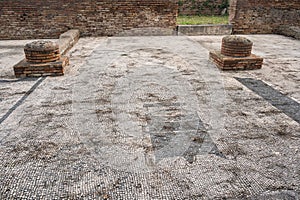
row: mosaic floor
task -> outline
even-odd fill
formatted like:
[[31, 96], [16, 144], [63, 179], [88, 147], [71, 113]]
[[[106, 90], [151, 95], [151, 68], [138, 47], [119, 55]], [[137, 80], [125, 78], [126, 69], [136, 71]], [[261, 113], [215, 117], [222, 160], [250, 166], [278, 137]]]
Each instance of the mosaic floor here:
[[246, 37], [254, 42], [253, 52], [265, 59], [262, 70], [246, 71], [221, 71], [208, 60], [209, 50], [219, 50], [222, 36], [208, 36], [186, 37], [181, 36], [143, 37], [82, 38], [69, 53], [70, 65], [65, 76], [30, 79], [14, 79], [12, 67], [22, 56], [22, 47], [27, 41], [0, 41], [0, 155], [2, 159], [0, 166], [0, 199], [299, 199], [300, 195], [300, 123], [300, 41], [277, 35], [250, 35]]

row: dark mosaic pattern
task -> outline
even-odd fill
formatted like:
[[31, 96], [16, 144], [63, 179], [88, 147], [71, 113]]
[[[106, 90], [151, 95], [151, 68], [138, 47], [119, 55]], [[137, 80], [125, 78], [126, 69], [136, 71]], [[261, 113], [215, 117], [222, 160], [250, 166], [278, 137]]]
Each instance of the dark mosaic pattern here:
[[[36, 82], [24, 95], [24, 96], [15, 103], [7, 112], [1, 119], [0, 117], [0, 124], [10, 116], [12, 112], [18, 108], [27, 98], [43, 81], [47, 77], [43, 77], [36, 81]], [[1, 98], [0, 100], [1, 102]]]
[[300, 123], [300, 104], [296, 101], [276, 90], [262, 81], [261, 80], [257, 80], [250, 78], [236, 78], [237, 80], [250, 89], [260, 96], [262, 97], [274, 106], [285, 113], [285, 114], [293, 119], [297, 122]]

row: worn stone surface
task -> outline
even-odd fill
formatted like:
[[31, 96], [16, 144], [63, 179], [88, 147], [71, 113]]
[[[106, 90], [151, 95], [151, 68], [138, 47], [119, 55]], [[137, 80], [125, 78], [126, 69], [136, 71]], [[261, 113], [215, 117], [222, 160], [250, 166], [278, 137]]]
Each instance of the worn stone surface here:
[[[299, 52], [300, 42], [276, 35], [248, 35], [249, 39], [254, 43], [253, 52], [266, 58], [262, 70], [252, 71], [224, 72], [219, 70], [207, 60], [209, 51], [220, 48], [222, 36], [174, 37], [83, 38], [75, 46], [69, 53], [71, 65], [65, 76], [34, 79], [13, 79], [10, 66], [0, 64], [0, 120], [0, 146], [0, 195], [1, 199], [40, 199], [222, 199], [266, 199], [299, 198], [299, 162], [300, 130], [299, 123], [239, 82], [236, 78], [250, 78], [263, 81], [276, 90], [298, 102], [300, 101], [299, 74], [300, 57]], [[0, 62], [11, 63], [16, 56], [8, 58], [6, 53], [1, 55]], [[12, 41], [0, 41], [1, 52], [10, 52], [11, 48], [3, 48]], [[274, 41], [275, 46], [266, 41]], [[15, 46], [14, 53], [20, 48]]]
[[60, 59], [59, 45], [58, 44], [51, 41], [38, 40], [33, 42], [32, 42], [25, 45], [24, 49], [26, 60], [29, 63], [45, 63], [57, 61]]
[[180, 35], [189, 36], [210, 35], [230, 35], [232, 32], [232, 26], [230, 25], [178, 25], [177, 29], [178, 33], [176, 34]]
[[59, 50], [61, 55], [63, 55], [69, 51], [78, 41], [80, 37], [80, 33], [79, 30], [73, 29], [74, 30], [70, 30], [64, 33], [59, 36], [59, 39], [57, 43], [59, 44]]
[[251, 78], [236, 78], [238, 81], [242, 83], [247, 87], [262, 97], [274, 106], [280, 110], [300, 124], [300, 105], [298, 102], [276, 90], [262, 81], [253, 79]]
[[55, 51], [59, 49], [59, 45], [51, 41], [39, 40], [28, 43], [28, 44], [25, 45], [24, 49], [25, 51], [34, 52], [48, 52]]

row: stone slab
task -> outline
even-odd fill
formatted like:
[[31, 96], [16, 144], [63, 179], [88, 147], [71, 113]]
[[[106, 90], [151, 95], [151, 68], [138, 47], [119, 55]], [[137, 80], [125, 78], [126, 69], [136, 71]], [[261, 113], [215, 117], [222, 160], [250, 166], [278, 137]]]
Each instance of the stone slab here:
[[73, 29], [72, 29], [60, 35], [58, 43], [59, 43], [59, 48], [61, 55], [64, 55], [69, 50], [78, 42], [80, 35], [80, 34], [79, 30]]
[[177, 27], [178, 35], [186, 35], [190, 36], [205, 35], [230, 35], [232, 32], [232, 25], [178, 25]]

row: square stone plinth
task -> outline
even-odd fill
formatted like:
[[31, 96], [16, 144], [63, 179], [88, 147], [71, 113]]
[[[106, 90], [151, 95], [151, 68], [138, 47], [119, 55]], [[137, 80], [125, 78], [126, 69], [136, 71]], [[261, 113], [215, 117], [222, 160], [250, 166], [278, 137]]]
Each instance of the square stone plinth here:
[[223, 55], [222, 55], [220, 51], [211, 51], [209, 55], [210, 60], [215, 63], [218, 67], [219, 68], [223, 70], [243, 70], [260, 69], [262, 66], [263, 62], [263, 58], [252, 54], [250, 56], [246, 57], [231, 57]]
[[61, 57], [59, 61], [44, 63], [30, 63], [25, 60], [27, 59], [24, 59], [14, 66], [14, 70], [16, 78], [25, 77], [31, 77], [50, 76], [59, 76], [64, 75], [65, 68], [69, 63], [69, 58], [67, 57]]

